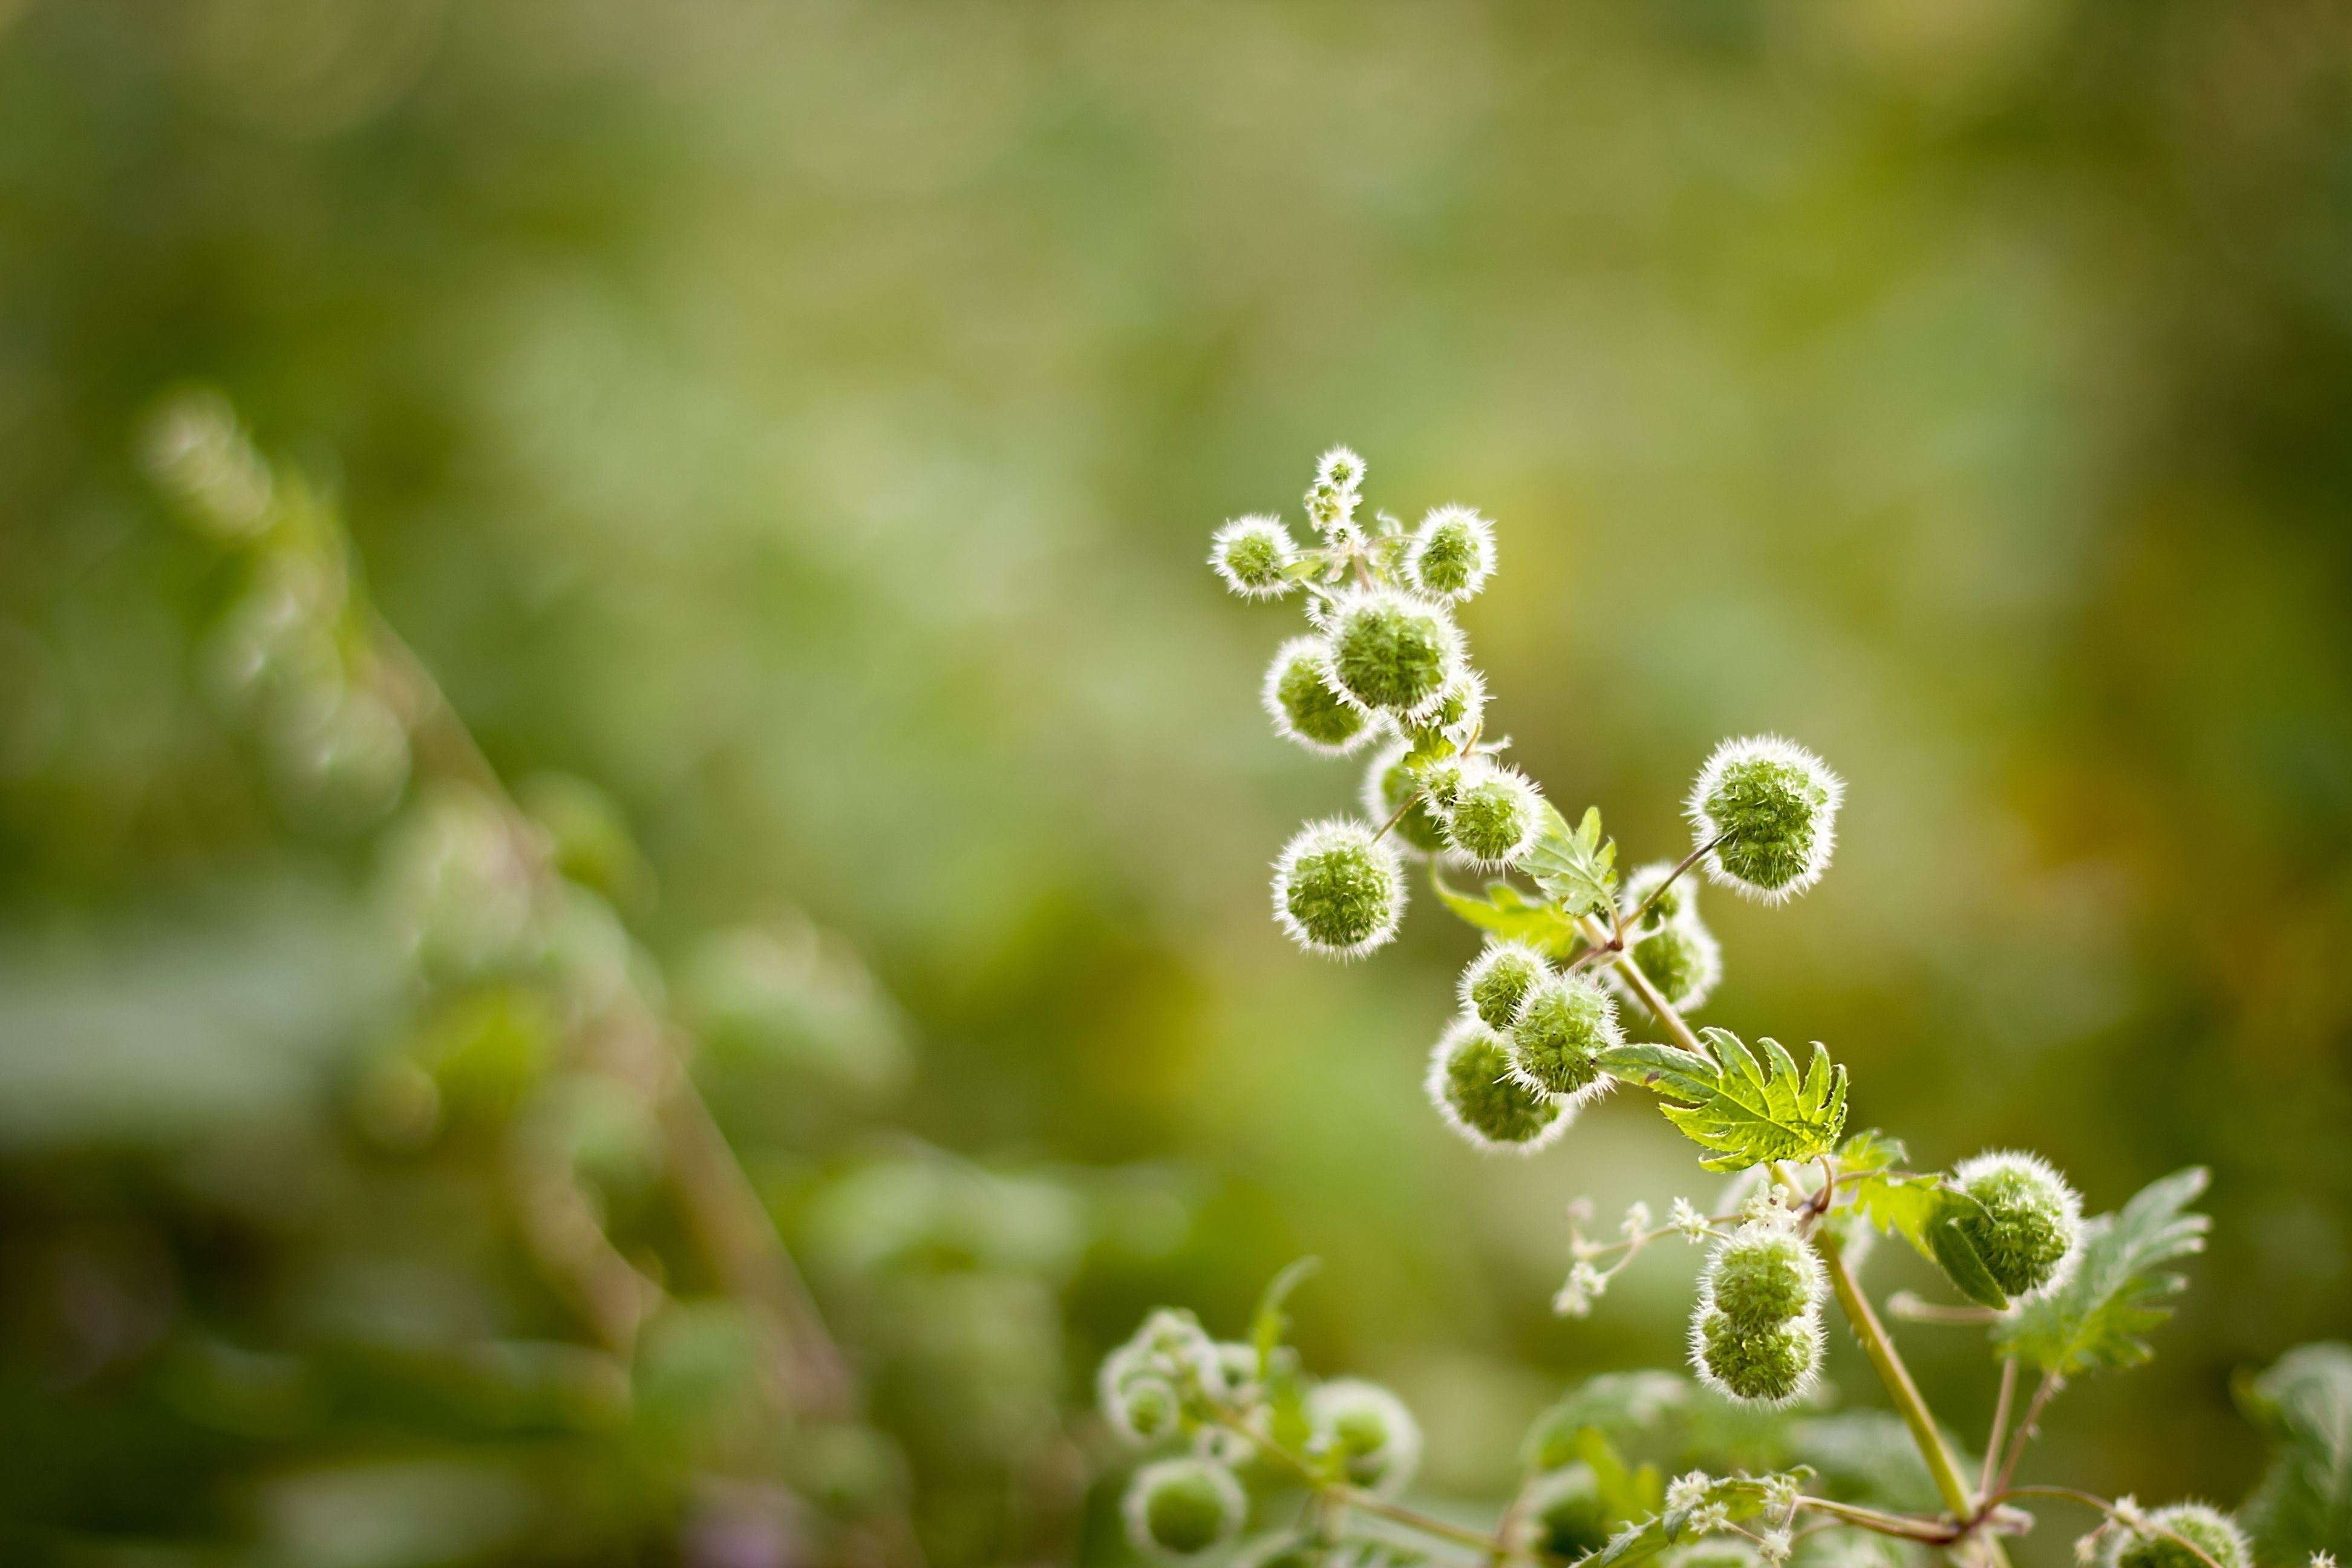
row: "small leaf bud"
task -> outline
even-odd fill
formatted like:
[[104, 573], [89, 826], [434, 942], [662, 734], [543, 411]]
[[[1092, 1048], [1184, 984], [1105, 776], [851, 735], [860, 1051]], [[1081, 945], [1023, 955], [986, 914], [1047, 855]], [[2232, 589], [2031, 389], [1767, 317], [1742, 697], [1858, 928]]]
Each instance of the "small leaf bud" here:
[[1273, 888], [1276, 920], [1304, 949], [1335, 957], [1354, 959], [1383, 945], [1395, 936], [1406, 893], [1398, 849], [1384, 839], [1376, 839], [1374, 826], [1340, 817], [1309, 824], [1293, 837], [1276, 862]]
[[2045, 1160], [2027, 1152], [2000, 1152], [1980, 1154], [1955, 1167], [1952, 1175], [1956, 1185], [1983, 1206], [1984, 1213], [1961, 1218], [1959, 1227], [1998, 1284], [2011, 1296], [2023, 1296], [2062, 1285], [2074, 1266], [2081, 1219], [2080, 1196]]
[[1131, 1479], [1122, 1508], [1131, 1542], [1139, 1550], [1158, 1555], [1190, 1557], [1222, 1543], [1240, 1530], [1247, 1504], [1238, 1482], [1225, 1467], [1195, 1457], [1166, 1460], [1141, 1468]]
[[1573, 1120], [1570, 1109], [1554, 1098], [1532, 1089], [1512, 1074], [1510, 1055], [1503, 1038], [1474, 1017], [1464, 1017], [1452, 1024], [1433, 1052], [1425, 1087], [1441, 1115], [1468, 1142], [1483, 1150], [1530, 1152], [1549, 1143]]
[[1481, 868], [1494, 869], [1508, 866], [1528, 851], [1539, 825], [1540, 797], [1534, 784], [1516, 770], [1486, 763], [1467, 768], [1446, 815], [1445, 825], [1451, 843], [1463, 858]]
[[1779, 902], [1811, 888], [1826, 868], [1834, 846], [1834, 820], [1843, 798], [1843, 784], [1811, 752], [1780, 738], [1769, 736], [1727, 741], [1718, 747], [1701, 770], [1686, 805], [1697, 846], [1714, 845], [1705, 862], [1711, 879], [1760, 901]]
[[1420, 592], [1435, 599], [1467, 600], [1482, 589], [1495, 568], [1495, 546], [1492, 524], [1472, 509], [1450, 504], [1429, 511], [1413, 536], [1405, 558], [1406, 579]]
[[1438, 606], [1391, 589], [1355, 589], [1339, 596], [1331, 609], [1329, 681], [1335, 692], [1369, 713], [1387, 714], [1411, 724], [1422, 723], [1439, 710], [1446, 685], [1459, 670], [1462, 654], [1460, 633]]
[[1297, 585], [1286, 574], [1298, 556], [1297, 547], [1281, 522], [1273, 517], [1252, 514], [1228, 522], [1213, 535], [1210, 563], [1232, 592], [1247, 598], [1282, 597]]
[[1287, 641], [1278, 649], [1265, 678], [1262, 699], [1278, 733], [1322, 754], [1346, 754], [1373, 737], [1376, 730], [1360, 710], [1339, 698], [1330, 684], [1329, 646], [1322, 637], [1303, 637]]
[[1360, 1379], [1340, 1379], [1319, 1384], [1307, 1397], [1307, 1415], [1321, 1449], [1339, 1458], [1350, 1482], [1389, 1495], [1401, 1490], [1409, 1483], [1421, 1458], [1422, 1432], [1408, 1408], [1390, 1390]]
[[[1666, 924], [1633, 941], [1630, 950], [1632, 958], [1664, 998], [1678, 1010], [1688, 1011], [1703, 1005], [1723, 975], [1721, 949], [1715, 937], [1693, 919]], [[1603, 974], [1615, 989], [1621, 983], [1612, 969]]]
[[1823, 1291], [1823, 1269], [1811, 1248], [1790, 1226], [1769, 1224], [1747, 1224], [1717, 1246], [1708, 1260], [1702, 1289], [1713, 1304], [1742, 1329], [1766, 1327], [1816, 1310]]
[[2115, 1568], [2205, 1568], [2195, 1553], [2163, 1531], [2168, 1531], [2193, 1542], [2221, 1568], [2251, 1568], [2253, 1554], [2244, 1533], [2231, 1516], [2207, 1505], [2190, 1502], [2174, 1504], [2147, 1511], [2141, 1525], [2119, 1531], [2114, 1555]]
[[[1363, 805], [1372, 822], [1385, 824], [1393, 816], [1397, 817], [1389, 836], [1423, 853], [1439, 852], [1447, 845], [1444, 827], [1433, 813], [1422, 782], [1406, 762], [1412, 746], [1401, 738], [1376, 752], [1366, 773], [1363, 788]], [[1417, 797], [1400, 817], [1396, 815], [1408, 797]]]
[[1596, 1057], [1602, 1048], [1623, 1043], [1612, 1002], [1588, 975], [1549, 975], [1527, 991], [1514, 1017], [1509, 1036], [1512, 1070], [1520, 1082], [1538, 1091], [1567, 1095], [1587, 1090], [1601, 1080]]
[[1491, 942], [1462, 973], [1459, 991], [1465, 1009], [1496, 1031], [1508, 1030], [1528, 991], [1552, 973], [1543, 955], [1524, 942]]
[[1822, 1337], [1817, 1316], [1807, 1316], [1747, 1327], [1704, 1300], [1691, 1329], [1692, 1362], [1703, 1383], [1737, 1402], [1771, 1405], [1790, 1405], [1811, 1387], [1821, 1358]]

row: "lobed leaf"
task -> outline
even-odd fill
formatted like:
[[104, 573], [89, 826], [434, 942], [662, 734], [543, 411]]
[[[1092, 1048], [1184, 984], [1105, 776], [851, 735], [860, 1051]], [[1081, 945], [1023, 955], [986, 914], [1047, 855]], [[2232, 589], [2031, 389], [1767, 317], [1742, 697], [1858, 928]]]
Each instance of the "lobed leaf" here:
[[1763, 1062], [1734, 1033], [1711, 1026], [1700, 1032], [1700, 1052], [1658, 1044], [1631, 1044], [1606, 1048], [1598, 1057], [1602, 1069], [1622, 1080], [1653, 1089], [1673, 1103], [1661, 1106], [1664, 1115], [1695, 1142], [1712, 1152], [1701, 1164], [1711, 1171], [1733, 1171], [1776, 1160], [1810, 1160], [1831, 1152], [1843, 1130], [1846, 1112], [1847, 1077], [1817, 1042], [1810, 1066], [1801, 1075], [1787, 1051], [1771, 1038], [1759, 1039]]
[[1924, 1257], [1937, 1264], [1961, 1292], [1976, 1303], [1998, 1310], [2008, 1308], [2009, 1300], [1969, 1239], [1962, 1221], [1981, 1214], [1981, 1205], [1936, 1173], [1909, 1173], [1894, 1168], [1906, 1153], [1900, 1142], [1873, 1130], [1857, 1135], [1839, 1150], [1840, 1181], [1853, 1206], [1884, 1234], [1900, 1234]]
[[2045, 1372], [2069, 1376], [2086, 1370], [2130, 1368], [2150, 1360], [2154, 1352], [2139, 1336], [2170, 1318], [2173, 1310], [2163, 1300], [2185, 1289], [2185, 1279], [2158, 1266], [2201, 1250], [2210, 1218], [2184, 1208], [2208, 1186], [2210, 1173], [2191, 1166], [2143, 1187], [2118, 1214], [2099, 1216], [2084, 1223], [2078, 1266], [2063, 1288], [2021, 1304], [2014, 1315], [1996, 1329], [1995, 1346], [2001, 1355], [2016, 1355]]
[[1601, 818], [1597, 808], [1588, 808], [1579, 826], [1572, 831], [1558, 810], [1548, 803], [1542, 807], [1537, 837], [1518, 865], [1570, 918], [1609, 907], [1613, 898], [1615, 844], [1602, 838]]
[[1570, 916], [1557, 904], [1534, 901], [1509, 883], [1498, 880], [1488, 884], [1484, 900], [1456, 891], [1444, 883], [1432, 865], [1432, 887], [1442, 903], [1467, 923], [1505, 938], [1525, 941], [1556, 956], [1566, 954], [1577, 942], [1580, 935]]

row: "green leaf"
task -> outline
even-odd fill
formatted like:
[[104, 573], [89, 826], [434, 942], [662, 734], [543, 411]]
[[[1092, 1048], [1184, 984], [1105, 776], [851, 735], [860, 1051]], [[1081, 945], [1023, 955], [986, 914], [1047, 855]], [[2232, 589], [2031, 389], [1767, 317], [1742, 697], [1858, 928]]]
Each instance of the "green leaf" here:
[[1771, 1160], [1811, 1160], [1833, 1149], [1844, 1124], [1847, 1081], [1845, 1070], [1832, 1064], [1824, 1047], [1816, 1043], [1810, 1065], [1801, 1075], [1787, 1051], [1771, 1038], [1759, 1039], [1764, 1063], [1730, 1031], [1711, 1027], [1701, 1031], [1702, 1052], [1655, 1044], [1630, 1044], [1606, 1048], [1598, 1056], [1601, 1068], [1620, 1079], [1653, 1089], [1674, 1103], [1661, 1106], [1664, 1116], [1712, 1154], [1701, 1163], [1711, 1171], [1740, 1170]]
[[2154, 1352], [2139, 1336], [2170, 1318], [2172, 1309], [2162, 1301], [2185, 1288], [2185, 1279], [2157, 1266], [2202, 1249], [2210, 1218], [2184, 1209], [2209, 1184], [2209, 1172], [2192, 1166], [2152, 1183], [2133, 1197], [2119, 1214], [2100, 1216], [2084, 1223], [2078, 1265], [2066, 1285], [2044, 1297], [2021, 1303], [2015, 1315], [1996, 1330], [1996, 1347], [2002, 1355], [2016, 1355], [2046, 1372], [2070, 1376], [2085, 1370], [2129, 1368], [2148, 1361]]
[[1548, 1470], [1559, 1468], [1577, 1458], [1579, 1435], [1589, 1427], [1613, 1440], [1647, 1435], [1681, 1414], [1691, 1399], [1692, 1384], [1677, 1373], [1647, 1370], [1598, 1374], [1565, 1395], [1533, 1422], [1522, 1445], [1522, 1458], [1532, 1468]]
[[1840, 1183], [1853, 1205], [1884, 1234], [1901, 1234], [1923, 1257], [1937, 1264], [1965, 1296], [1979, 1304], [2000, 1311], [2010, 1301], [1968, 1237], [1963, 1221], [1981, 1214], [1981, 1205], [1935, 1173], [1916, 1174], [1893, 1169], [1906, 1154], [1900, 1142], [1873, 1130], [1857, 1135], [1839, 1150]]
[[1431, 884], [1440, 900], [1466, 923], [1508, 939], [1523, 940], [1556, 956], [1567, 953], [1580, 939], [1572, 920], [1557, 904], [1534, 902], [1517, 889], [1504, 881], [1489, 883], [1484, 901], [1458, 892], [1444, 883], [1432, 861]]
[[1257, 1352], [1259, 1377], [1265, 1389], [1272, 1419], [1271, 1435], [1276, 1444], [1292, 1449], [1305, 1444], [1313, 1433], [1305, 1411], [1304, 1390], [1295, 1356], [1278, 1354], [1290, 1322], [1282, 1306], [1295, 1289], [1319, 1269], [1320, 1258], [1307, 1255], [1292, 1261], [1273, 1279], [1263, 1292], [1253, 1319], [1252, 1340]]
[[1578, 827], [1571, 831], [1557, 809], [1546, 803], [1533, 845], [1518, 865], [1571, 918], [1610, 906], [1613, 895], [1615, 844], [1602, 839], [1601, 818], [1597, 808], [1589, 808]]
[[2242, 1409], [2273, 1439], [2271, 1465], [2242, 1512], [2255, 1539], [2260, 1561], [2298, 1563], [2320, 1552], [2352, 1553], [2352, 1345], [2332, 1342], [2300, 1346], [2288, 1352], [2259, 1376], [2241, 1382], [2236, 1391]]

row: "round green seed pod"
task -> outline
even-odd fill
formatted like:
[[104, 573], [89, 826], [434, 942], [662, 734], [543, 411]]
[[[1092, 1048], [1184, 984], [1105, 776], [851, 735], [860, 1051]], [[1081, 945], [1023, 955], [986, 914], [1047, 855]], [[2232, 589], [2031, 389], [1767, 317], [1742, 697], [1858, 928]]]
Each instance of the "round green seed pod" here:
[[1826, 869], [1834, 846], [1834, 819], [1843, 799], [1843, 784], [1812, 752], [1778, 737], [1757, 737], [1724, 742], [1704, 765], [1686, 805], [1696, 846], [1714, 845], [1705, 862], [1710, 879], [1760, 901], [1780, 902], [1811, 887]]
[[1431, 510], [1416, 531], [1405, 555], [1405, 576], [1419, 593], [1436, 599], [1465, 600], [1476, 595], [1494, 571], [1495, 548], [1492, 524], [1472, 509], [1451, 504]]
[[1400, 738], [1375, 754], [1367, 770], [1363, 788], [1363, 802], [1368, 817], [1376, 823], [1388, 823], [1410, 795], [1416, 798], [1389, 829], [1389, 836], [1424, 854], [1444, 849], [1447, 841], [1443, 825], [1432, 811], [1428, 795], [1418, 776], [1405, 764], [1411, 743]]
[[1335, 817], [1308, 825], [1294, 837], [1276, 862], [1273, 888], [1275, 912], [1278, 923], [1306, 950], [1344, 959], [1358, 957], [1384, 944], [1395, 936], [1406, 893], [1399, 852], [1369, 824]]
[[1601, 1498], [1594, 1471], [1583, 1461], [1575, 1461], [1538, 1478], [1525, 1491], [1519, 1516], [1532, 1548], [1570, 1563], [1605, 1546], [1612, 1532], [1609, 1511]]
[[2048, 1163], [2028, 1152], [1987, 1152], [1962, 1163], [1951, 1173], [1956, 1185], [1983, 1206], [1984, 1214], [1963, 1216], [1958, 1225], [2003, 1290], [2020, 1297], [2062, 1285], [2074, 1268], [2081, 1225], [2080, 1197]]
[[1748, 1224], [1717, 1245], [1710, 1255], [1704, 1276], [1703, 1292], [1715, 1307], [1743, 1331], [1769, 1327], [1817, 1310], [1823, 1291], [1822, 1268], [1806, 1241], [1781, 1225]]
[[1781, 1406], [1792, 1403], [1811, 1387], [1822, 1355], [1822, 1332], [1817, 1317], [1806, 1316], [1746, 1328], [1704, 1299], [1691, 1328], [1692, 1362], [1703, 1383], [1738, 1403]]
[[1446, 686], [1461, 667], [1461, 637], [1445, 614], [1436, 605], [1391, 590], [1374, 588], [1350, 591], [1336, 601], [1329, 611], [1330, 682], [1335, 692], [1366, 711], [1416, 725], [1438, 710]]
[[1447, 837], [1460, 858], [1481, 868], [1493, 869], [1507, 867], [1527, 852], [1539, 826], [1540, 796], [1534, 784], [1517, 770], [1488, 764], [1468, 766], [1444, 818]]
[[1400, 1491], [1409, 1483], [1421, 1458], [1422, 1432], [1408, 1408], [1390, 1390], [1360, 1379], [1339, 1379], [1318, 1385], [1308, 1395], [1307, 1414], [1320, 1450], [1339, 1458], [1349, 1482], [1387, 1495]]
[[1303, 636], [1282, 645], [1269, 667], [1261, 696], [1277, 733], [1320, 753], [1337, 755], [1350, 752], [1372, 738], [1378, 731], [1361, 710], [1342, 700], [1330, 685], [1330, 647], [1323, 637]]
[[1601, 1080], [1596, 1057], [1601, 1050], [1623, 1042], [1612, 1002], [1594, 981], [1582, 974], [1549, 976], [1528, 990], [1514, 1016], [1509, 1037], [1513, 1075], [1533, 1090], [1567, 1096], [1587, 1090]]
[[1527, 993], [1552, 973], [1544, 956], [1534, 948], [1520, 942], [1490, 942], [1463, 973], [1459, 990], [1464, 1007], [1494, 1031], [1508, 1030]]
[[1631, 955], [1651, 984], [1677, 1010], [1691, 1010], [1702, 1005], [1722, 977], [1722, 960], [1719, 943], [1693, 918], [1662, 926], [1632, 942]]
[[1191, 1558], [1222, 1543], [1238, 1531], [1246, 1512], [1246, 1499], [1228, 1468], [1205, 1459], [1186, 1457], [1153, 1464], [1135, 1473], [1126, 1494], [1122, 1510], [1130, 1539], [1138, 1549], [1157, 1555]]
[[1512, 1074], [1510, 1056], [1504, 1039], [1474, 1016], [1457, 1019], [1440, 1039], [1433, 1053], [1424, 1086], [1431, 1100], [1447, 1123], [1473, 1145], [1486, 1151], [1533, 1152], [1550, 1142], [1573, 1120], [1570, 1109], [1556, 1098], [1531, 1089]]
[[1255, 599], [1285, 595], [1298, 584], [1286, 574], [1298, 554], [1296, 543], [1279, 521], [1270, 516], [1247, 516], [1227, 523], [1213, 535], [1210, 563], [1233, 593]]
[[2248, 1538], [2231, 1516], [2202, 1503], [2178, 1503], [2150, 1510], [2146, 1515], [2147, 1529], [2126, 1529], [2119, 1534], [2113, 1558], [2115, 1568], [2205, 1568], [2191, 1550], [2161, 1531], [2170, 1531], [2193, 1542], [2222, 1568], [2251, 1568], [2253, 1559]]
[[[1630, 922], [1633, 912], [1643, 905], [1675, 869], [1674, 862], [1659, 861], [1646, 864], [1629, 872], [1617, 897], [1618, 905]], [[1644, 930], [1697, 913], [1696, 880], [1686, 874], [1674, 880], [1652, 906], [1641, 927]]]

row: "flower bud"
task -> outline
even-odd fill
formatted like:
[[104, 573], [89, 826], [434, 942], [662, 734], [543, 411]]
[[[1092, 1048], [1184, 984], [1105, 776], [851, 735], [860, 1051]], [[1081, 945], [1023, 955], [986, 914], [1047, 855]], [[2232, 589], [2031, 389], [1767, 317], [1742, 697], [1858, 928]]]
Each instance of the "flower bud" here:
[[1512, 1074], [1509, 1053], [1503, 1038], [1473, 1017], [1464, 1017], [1451, 1025], [1433, 1052], [1424, 1088], [1443, 1117], [1469, 1142], [1487, 1152], [1508, 1149], [1528, 1153], [1550, 1142], [1573, 1120], [1570, 1109], [1558, 1100], [1532, 1089]]
[[1192, 1557], [1221, 1543], [1238, 1531], [1246, 1512], [1246, 1501], [1238, 1482], [1225, 1467], [1197, 1458], [1170, 1459], [1143, 1468], [1131, 1479], [1122, 1508], [1130, 1540], [1139, 1550], [1160, 1555]]
[[1329, 646], [1323, 637], [1303, 637], [1283, 644], [1268, 669], [1262, 698], [1279, 734], [1325, 754], [1344, 754], [1354, 750], [1377, 732], [1363, 712], [1339, 697], [1330, 684]]
[[1352, 959], [1380, 947], [1394, 937], [1406, 894], [1399, 852], [1368, 824], [1337, 817], [1308, 825], [1292, 838], [1276, 863], [1273, 888], [1276, 921], [1304, 948], [1331, 956]]
[[1509, 1035], [1512, 1071], [1521, 1083], [1539, 1091], [1568, 1096], [1589, 1089], [1601, 1079], [1596, 1057], [1601, 1049], [1623, 1042], [1612, 1001], [1588, 975], [1549, 975], [1528, 990], [1515, 1015]]
[[1495, 549], [1492, 524], [1472, 509], [1450, 504], [1430, 511], [1413, 535], [1403, 563], [1407, 580], [1419, 592], [1433, 599], [1466, 600], [1479, 592], [1494, 571]]
[[1778, 1405], [1790, 1404], [1811, 1386], [1822, 1355], [1822, 1333], [1817, 1316], [1805, 1316], [1756, 1325], [1744, 1325], [1703, 1300], [1691, 1331], [1692, 1363], [1705, 1384], [1737, 1402]]
[[1803, 891], [1817, 882], [1830, 861], [1834, 841], [1834, 817], [1843, 799], [1843, 784], [1812, 752], [1776, 736], [1725, 741], [1704, 765], [1686, 804], [1697, 847], [1715, 845], [1705, 860], [1710, 879], [1761, 901], [1779, 902]]
[[2183, 1544], [2158, 1531], [2170, 1531], [2193, 1542], [2221, 1568], [2250, 1568], [2254, 1557], [2246, 1536], [2231, 1516], [2202, 1503], [2177, 1503], [2147, 1511], [2140, 1527], [2125, 1527], [2119, 1533], [2114, 1557], [2115, 1568], [2205, 1568], [2200, 1559]]
[[1423, 1434], [1408, 1408], [1390, 1390], [1360, 1379], [1340, 1379], [1319, 1384], [1307, 1397], [1307, 1414], [1320, 1450], [1339, 1458], [1349, 1482], [1386, 1494], [1394, 1495], [1409, 1483], [1420, 1459]]
[[1367, 466], [1360, 456], [1344, 445], [1335, 445], [1321, 455], [1318, 461], [1314, 484], [1351, 495], [1360, 491]]
[[1416, 725], [1438, 711], [1448, 682], [1458, 673], [1461, 662], [1461, 636], [1443, 611], [1433, 605], [1391, 590], [1375, 588], [1353, 590], [1337, 599], [1330, 611], [1330, 683], [1336, 692], [1369, 713], [1387, 714]]
[[1649, 935], [1636, 938], [1631, 945], [1631, 956], [1659, 994], [1677, 1010], [1687, 1011], [1702, 1005], [1722, 976], [1721, 946], [1706, 929], [1694, 920], [1664, 924]]
[[1494, 869], [1507, 866], [1526, 853], [1538, 829], [1540, 797], [1533, 784], [1515, 770], [1488, 763], [1467, 767], [1444, 818], [1449, 840], [1462, 857], [1480, 868]]
[[[1385, 823], [1396, 816], [1390, 836], [1423, 853], [1441, 851], [1447, 843], [1444, 828], [1433, 813], [1421, 780], [1406, 763], [1411, 743], [1401, 738], [1376, 753], [1368, 768], [1363, 785], [1363, 803], [1368, 816], [1376, 823]], [[1397, 812], [1409, 796], [1419, 796], [1399, 817]]]
[[1286, 574], [1297, 557], [1297, 547], [1277, 518], [1255, 514], [1228, 522], [1213, 535], [1210, 563], [1233, 592], [1247, 598], [1282, 597], [1297, 585]]
[[1707, 1300], [1742, 1329], [1763, 1328], [1811, 1312], [1819, 1308], [1823, 1289], [1822, 1268], [1806, 1242], [1786, 1225], [1749, 1223], [1716, 1247], [1707, 1263], [1702, 1289]]
[[1491, 942], [1463, 973], [1459, 987], [1464, 1008], [1496, 1031], [1508, 1030], [1527, 993], [1551, 973], [1544, 956], [1528, 944], [1517, 942]]
[[1958, 1226], [2002, 1290], [2019, 1297], [2061, 1285], [2074, 1268], [2081, 1220], [2080, 1197], [2048, 1163], [2029, 1152], [1987, 1152], [1961, 1163], [1952, 1171], [1953, 1181], [1986, 1212], [1963, 1217]]

